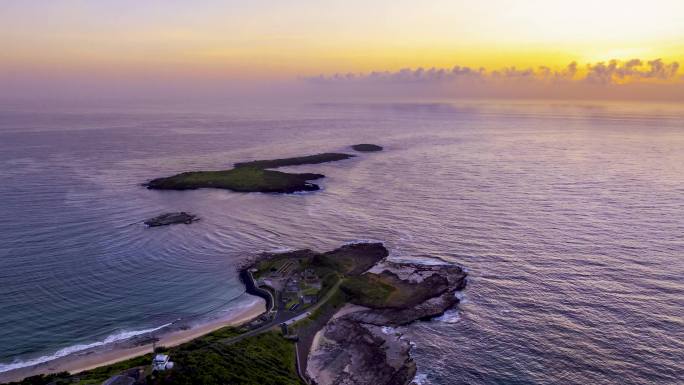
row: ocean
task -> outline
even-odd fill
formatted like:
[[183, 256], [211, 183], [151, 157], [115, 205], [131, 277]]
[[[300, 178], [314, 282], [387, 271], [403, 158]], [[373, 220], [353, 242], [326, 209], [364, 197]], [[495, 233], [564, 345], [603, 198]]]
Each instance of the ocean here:
[[[237, 278], [236, 265], [262, 251], [295, 248], [333, 249], [347, 242], [376, 239], [385, 243], [394, 258], [408, 260], [423, 255], [435, 255], [468, 268], [470, 279], [460, 307], [433, 321], [417, 323], [402, 330], [413, 342], [420, 384], [675, 384], [684, 382], [684, 107], [672, 105], [547, 101], [453, 101], [295, 103], [269, 105], [221, 103], [199, 106], [168, 104], [67, 105], [3, 103], [0, 109], [0, 372], [38, 362], [98, 344], [122, 339], [175, 322], [201, 323], [252, 302]], [[233, 193], [224, 190], [152, 191], [139, 185], [149, 179], [191, 170], [230, 168], [233, 162], [338, 151], [351, 152], [349, 144], [380, 143], [386, 150], [339, 162], [299, 167], [295, 170], [325, 173], [319, 192], [283, 195]], [[166, 211], [189, 211], [202, 217], [198, 223], [147, 229], [141, 221]]]

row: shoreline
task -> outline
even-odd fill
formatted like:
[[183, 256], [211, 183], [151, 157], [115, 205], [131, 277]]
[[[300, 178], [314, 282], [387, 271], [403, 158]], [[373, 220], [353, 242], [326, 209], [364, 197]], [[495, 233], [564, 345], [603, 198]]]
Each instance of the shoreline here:
[[[146, 354], [152, 353], [152, 343], [149, 337], [158, 338], [156, 346], [170, 347], [179, 345], [224, 327], [242, 324], [256, 318], [266, 311], [265, 302], [262, 298], [254, 297], [253, 303], [232, 310], [228, 310], [226, 315], [192, 327], [188, 329], [161, 330], [144, 335], [83, 350], [44, 362], [3, 372], [0, 372], [0, 383], [18, 381], [31, 376], [61, 372], [65, 371], [74, 374], [99, 367], [109, 365]], [[140, 343], [141, 339], [146, 342]]]

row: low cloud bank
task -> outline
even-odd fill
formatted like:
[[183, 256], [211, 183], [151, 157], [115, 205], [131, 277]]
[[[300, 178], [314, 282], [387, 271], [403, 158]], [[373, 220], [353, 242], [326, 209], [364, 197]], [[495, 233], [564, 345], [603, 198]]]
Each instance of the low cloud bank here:
[[476, 68], [457, 66], [450, 68], [420, 68], [414, 69], [406, 68], [395, 72], [385, 71], [375, 71], [368, 73], [353, 73], [326, 75], [304, 78], [310, 82], [328, 83], [341, 82], [397, 82], [402, 83], [441, 82], [466, 79], [485, 80], [513, 80], [528, 79], [546, 81], [582, 81], [591, 83], [614, 84], [651, 79], [664, 81], [677, 79], [679, 68], [679, 62], [665, 63], [661, 58], [645, 62], [640, 59], [633, 59], [628, 61], [612, 60], [608, 62], [601, 62], [585, 65], [583, 69], [574, 61], [561, 70], [554, 70], [545, 66], [534, 68], [519, 69], [515, 67], [507, 67], [496, 70], [488, 70], [482, 67]]
[[451, 68], [431, 68], [403, 69], [396, 71], [376, 71], [368, 73], [353, 73], [326, 75], [303, 78], [307, 84], [335, 93], [351, 92], [374, 95], [404, 92], [406, 96], [523, 97], [596, 98], [676, 100], [684, 100], [684, 79], [679, 73], [679, 62], [666, 63], [662, 59], [648, 60], [634, 59], [626, 61], [615, 60], [581, 65], [575, 62], [559, 69], [542, 66], [535, 68], [523, 68], [509, 67], [493, 70], [463, 66], [455, 66]]

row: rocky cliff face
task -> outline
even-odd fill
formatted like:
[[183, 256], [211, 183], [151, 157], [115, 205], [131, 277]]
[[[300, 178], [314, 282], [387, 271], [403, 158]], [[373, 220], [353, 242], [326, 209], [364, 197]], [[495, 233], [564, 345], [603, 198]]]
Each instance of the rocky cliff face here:
[[384, 385], [405, 385], [411, 383], [416, 372], [416, 366], [410, 356], [411, 343], [400, 335], [393, 327], [408, 324], [438, 316], [458, 304], [457, 292], [465, 288], [467, 274], [461, 267], [446, 264], [426, 265], [399, 263], [386, 261], [376, 265], [367, 273], [401, 279], [403, 288], [421, 287], [422, 294], [419, 302], [412, 301], [405, 306], [382, 307], [372, 308], [353, 305], [347, 305], [336, 314], [317, 335], [308, 358], [307, 374], [317, 385], [344, 385], [361, 384]]

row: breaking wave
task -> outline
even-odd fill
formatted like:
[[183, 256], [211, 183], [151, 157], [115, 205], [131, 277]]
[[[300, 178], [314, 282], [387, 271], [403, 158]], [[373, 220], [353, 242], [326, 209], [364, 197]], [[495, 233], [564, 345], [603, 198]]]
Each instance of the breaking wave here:
[[118, 332], [107, 337], [101, 341], [91, 343], [72, 345], [59, 350], [52, 354], [26, 360], [15, 360], [14, 362], [5, 364], [0, 363], [0, 372], [4, 372], [25, 367], [39, 364], [54, 360], [75, 353], [112, 343], [125, 340], [137, 336], [151, 333], [172, 325], [172, 323], [168, 323], [158, 327], [132, 331], [124, 331]]

